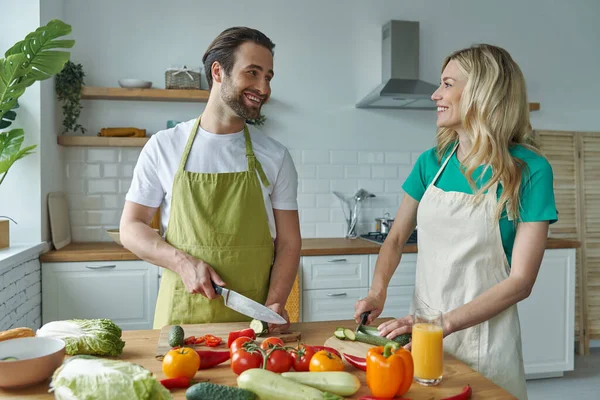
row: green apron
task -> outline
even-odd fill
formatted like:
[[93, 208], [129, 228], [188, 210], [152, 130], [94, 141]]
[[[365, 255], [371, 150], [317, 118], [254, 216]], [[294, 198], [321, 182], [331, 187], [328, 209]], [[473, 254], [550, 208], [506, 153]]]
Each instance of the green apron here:
[[[257, 173], [265, 186], [270, 186], [261, 165], [254, 154], [248, 128], [244, 126], [244, 132], [248, 170], [241, 172], [219, 173], [198, 173], [185, 170], [186, 162], [200, 123], [198, 116], [188, 140], [174, 179], [169, 220], [165, 238], [170, 245], [208, 263], [218, 274], [229, 288], [262, 304], [266, 301], [274, 252], [274, 246], [270, 231], [259, 179]], [[211, 301], [200, 294], [192, 294], [187, 291], [179, 275], [168, 269], [164, 269], [155, 311], [154, 328], [159, 329], [166, 325], [200, 323], [249, 321], [249, 318], [226, 307], [221, 296]]]

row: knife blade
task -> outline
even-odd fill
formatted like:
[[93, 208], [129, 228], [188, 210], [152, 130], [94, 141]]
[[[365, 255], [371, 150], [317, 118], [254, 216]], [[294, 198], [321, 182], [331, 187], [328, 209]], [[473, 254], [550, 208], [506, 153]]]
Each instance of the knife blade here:
[[357, 326], [355, 332], [357, 334], [361, 326], [365, 324], [371, 311], [366, 311], [362, 313], [360, 317], [360, 322]]
[[230, 289], [217, 285], [213, 282], [212, 284], [216, 294], [223, 296], [225, 305], [235, 311], [255, 319], [269, 323], [276, 324], [284, 324], [288, 323], [285, 319], [274, 311], [259, 303]]

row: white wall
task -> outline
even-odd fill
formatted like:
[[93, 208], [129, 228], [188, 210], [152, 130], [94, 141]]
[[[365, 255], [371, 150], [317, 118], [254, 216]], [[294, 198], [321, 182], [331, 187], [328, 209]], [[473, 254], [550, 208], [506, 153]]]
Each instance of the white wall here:
[[[20, 108], [16, 110], [17, 114], [16, 121], [7, 130], [18, 128], [24, 129], [25, 135], [23, 147], [34, 144], [38, 145], [35, 153], [17, 161], [9, 171], [4, 181], [0, 187], [0, 215], [7, 215], [17, 221], [18, 225], [10, 224], [10, 236], [11, 244], [18, 243], [39, 243], [41, 239], [41, 226], [40, 189], [41, 176], [40, 171], [41, 160], [40, 137], [41, 114], [40, 83], [35, 83], [25, 91], [19, 100]], [[2, 4], [2, 35], [0, 35], [0, 50], [2, 54], [17, 42], [25, 38], [27, 34], [39, 27], [40, 13], [39, 0], [23, 0], [19, 2], [8, 2]]]
[[11, 268], [0, 274], [0, 331], [18, 327], [28, 327], [35, 330], [40, 327], [41, 319], [41, 274], [39, 258], [35, 258], [22, 263]]
[[[600, 81], [597, 76], [600, 54], [596, 49], [600, 31], [594, 19], [600, 12], [600, 2], [589, 0], [563, 2], [542, 0], [490, 2], [472, 0], [440, 1], [328, 1], [318, 0], [294, 1], [258, 0], [251, 3], [229, 0], [214, 3], [189, 0], [174, 0], [168, 3], [158, 0], [108, 0], [104, 2], [65, 0], [65, 20], [73, 26], [73, 35], [77, 42], [72, 59], [83, 64], [89, 86], [117, 86], [117, 79], [131, 77], [152, 80], [155, 87], [164, 87], [164, 70], [171, 65], [201, 66], [201, 58], [207, 46], [218, 33], [229, 26], [246, 25], [260, 29], [276, 43], [272, 101], [263, 108], [268, 120], [262, 130], [291, 149], [300, 174], [300, 199], [303, 236], [342, 236], [344, 231], [341, 209], [330, 191], [339, 189], [348, 194], [363, 186], [373, 189], [378, 197], [370, 202], [361, 231], [375, 228], [372, 218], [386, 212], [394, 213], [402, 193], [398, 189], [417, 154], [434, 144], [435, 114], [429, 111], [379, 110], [358, 110], [353, 105], [377, 85], [381, 78], [381, 26], [390, 19], [420, 20], [420, 77], [433, 83], [438, 82], [441, 62], [449, 52], [478, 42], [487, 42], [505, 47], [521, 66], [527, 80], [530, 101], [541, 102], [542, 111], [531, 113], [533, 127], [541, 129], [600, 130], [596, 115], [600, 102]], [[82, 122], [93, 136], [103, 127], [131, 126], [146, 128], [151, 134], [164, 128], [167, 120], [188, 120], [200, 113], [205, 105], [194, 103], [84, 101]], [[100, 165], [115, 162], [97, 159], [73, 181], [69, 178], [66, 185], [72, 199], [78, 195], [74, 211], [80, 211], [93, 204], [92, 214], [108, 210], [102, 219], [114, 223], [113, 201], [123, 201], [120, 189], [102, 194], [88, 192], [90, 180], [105, 178]], [[93, 229], [75, 229], [74, 239], [108, 239], [96, 217], [75, 213], [75, 224]], [[88, 163], [89, 150], [69, 148], [71, 162]], [[123, 170], [110, 179], [128, 179], [128, 170]]]

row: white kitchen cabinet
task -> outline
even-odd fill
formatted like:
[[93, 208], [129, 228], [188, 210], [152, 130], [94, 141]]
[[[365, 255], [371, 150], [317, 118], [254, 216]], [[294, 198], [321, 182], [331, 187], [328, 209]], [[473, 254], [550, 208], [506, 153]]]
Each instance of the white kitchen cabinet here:
[[78, 318], [84, 319], [109, 318], [124, 330], [141, 329], [152, 329], [156, 300], [158, 292], [159, 274], [159, 267], [143, 261], [108, 261], [104, 262], [80, 262], [42, 263], [42, 318], [44, 324], [51, 321]]
[[323, 289], [303, 291], [302, 295], [303, 313], [303, 322], [325, 321], [344, 320], [352, 319], [354, 314], [354, 307], [356, 302], [368, 294], [368, 287], [361, 288], [339, 289]]
[[[410, 307], [414, 291], [416, 272], [417, 253], [407, 253], [402, 255], [400, 263], [396, 269], [388, 286], [387, 297], [381, 317], [391, 317], [400, 318], [409, 315], [410, 311]], [[371, 286], [378, 255], [369, 255], [369, 287]]]
[[545, 252], [541, 267], [534, 287], [530, 296], [518, 304], [522, 335], [523, 353], [526, 375], [528, 379], [562, 376], [564, 371], [571, 371], [574, 367], [574, 348], [575, 294], [575, 249], [550, 249]]

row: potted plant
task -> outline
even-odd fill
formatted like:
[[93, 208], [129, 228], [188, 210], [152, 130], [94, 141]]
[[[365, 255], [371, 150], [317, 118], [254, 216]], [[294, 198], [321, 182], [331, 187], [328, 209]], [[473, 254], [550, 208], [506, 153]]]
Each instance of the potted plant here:
[[[4, 53], [4, 58], [0, 58], [0, 130], [7, 128], [15, 121], [16, 115], [17, 101], [27, 88], [37, 81], [45, 80], [60, 72], [65, 64], [69, 59], [71, 53], [64, 51], [57, 51], [57, 49], [71, 48], [75, 44], [75, 40], [56, 40], [61, 37], [71, 33], [71, 26], [59, 20], [52, 20], [47, 24], [28, 34], [24, 40], [18, 42]], [[0, 132], [0, 186], [4, 180], [9, 170], [16, 161], [32, 153], [36, 145], [27, 146], [21, 149], [24, 139], [24, 129], [13, 129]], [[8, 237], [8, 223], [2, 223], [0, 227], [0, 237]]]
[[85, 76], [82, 65], [67, 61], [62, 71], [57, 74], [55, 83], [56, 87], [57, 100], [64, 102], [62, 108], [64, 117], [63, 122], [63, 129], [62, 134], [71, 131], [75, 133], [80, 130], [83, 135], [86, 130], [83, 126], [77, 123], [82, 107], [80, 103], [82, 87], [84, 83], [83, 79]]

